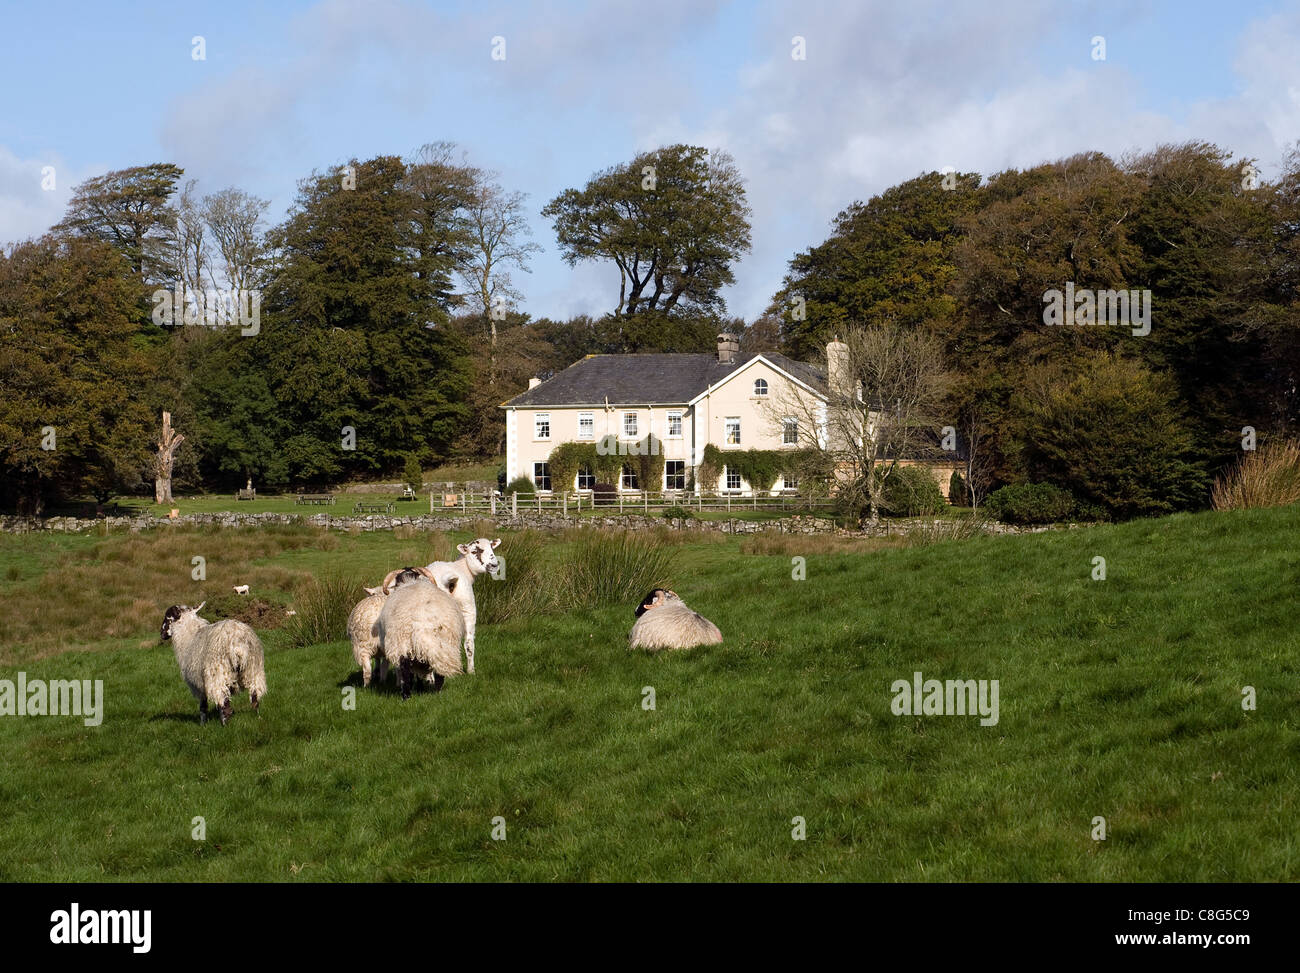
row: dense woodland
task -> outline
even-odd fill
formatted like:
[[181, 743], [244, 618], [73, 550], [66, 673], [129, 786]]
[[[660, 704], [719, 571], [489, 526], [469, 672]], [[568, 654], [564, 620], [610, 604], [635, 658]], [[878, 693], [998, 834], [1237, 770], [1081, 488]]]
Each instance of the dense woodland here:
[[[712, 350], [719, 330], [738, 331], [744, 347], [816, 360], [828, 339], [863, 324], [924, 331], [940, 340], [953, 382], [942, 415], [977, 456], [981, 484], [1051, 483], [1120, 518], [1203, 507], [1213, 478], [1241, 454], [1245, 426], [1262, 442], [1295, 436], [1300, 419], [1300, 153], [1287, 155], [1274, 182], [1215, 145], [1166, 145], [1116, 161], [1096, 152], [992, 176], [930, 172], [842, 210], [825, 241], [795, 254], [766, 314], [749, 323], [729, 316], [721, 294], [750, 245], [750, 219], [741, 174], [726, 153], [671, 145], [596, 174], [541, 206], [566, 261], [608, 264], [611, 283], [608, 313], [562, 321], [529, 316], [515, 286], [537, 246], [527, 233], [528, 201], [438, 143], [407, 159], [385, 156], [330, 167], [300, 180], [295, 204], [280, 225], [266, 225], [266, 203], [235, 187], [206, 193], [172, 164], [154, 164], [107, 174], [78, 186], [63, 222], [38, 239], [9, 244], [0, 255], [0, 509], [35, 513], [68, 499], [151, 492], [161, 412], [185, 435], [173, 473], [180, 490], [311, 485], [399, 475], [412, 456], [426, 467], [451, 459], [498, 456], [503, 448], [501, 401], [588, 353]], [[1106, 326], [1048, 327], [1043, 294], [1068, 282], [1078, 289], [1151, 291], [1151, 333]], [[186, 303], [207, 290], [256, 292], [261, 308], [256, 330], [220, 314], [195, 324], [160, 321], [158, 294], [179, 292]], [[345, 426], [355, 430], [355, 449], [341, 448]]]

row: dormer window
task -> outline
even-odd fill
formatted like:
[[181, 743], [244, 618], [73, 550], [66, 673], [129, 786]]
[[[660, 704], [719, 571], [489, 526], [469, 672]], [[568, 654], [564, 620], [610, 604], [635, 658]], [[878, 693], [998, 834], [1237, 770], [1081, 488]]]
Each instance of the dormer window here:
[[766, 380], [761, 378], [754, 381], [754, 396], [759, 397], [765, 397], [768, 393], [768, 384]]

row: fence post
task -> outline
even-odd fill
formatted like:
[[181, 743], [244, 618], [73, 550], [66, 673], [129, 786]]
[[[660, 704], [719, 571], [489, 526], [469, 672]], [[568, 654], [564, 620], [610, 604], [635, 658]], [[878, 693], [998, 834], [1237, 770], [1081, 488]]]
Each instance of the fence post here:
[[563, 493], [563, 516], [567, 519], [568, 512], [567, 511], [567, 491]]
[[623, 512], [624, 504], [624, 494], [620, 489], [619, 494], [619, 510], [621, 514]]
[[511, 512], [512, 518], [517, 517], [517, 504], [518, 492], [511, 492]]
[[537, 508], [539, 515], [542, 510], [542, 497], [540, 492], [536, 493], [537, 504]]
[[434, 494], [431, 489], [429, 504], [429, 510], [430, 514], [434, 514]]
[[648, 491], [643, 491], [643, 509], [646, 514], [648, 514]]
[[727, 505], [726, 509], [730, 514], [731, 508], [731, 494], [729, 491], [726, 495]]
[[490, 508], [491, 516], [495, 519], [496, 513], [496, 494], [494, 490], [489, 496], [490, 500]]
[[462, 511], [463, 515], [467, 513], [467, 496], [466, 492], [461, 492], [462, 506]]

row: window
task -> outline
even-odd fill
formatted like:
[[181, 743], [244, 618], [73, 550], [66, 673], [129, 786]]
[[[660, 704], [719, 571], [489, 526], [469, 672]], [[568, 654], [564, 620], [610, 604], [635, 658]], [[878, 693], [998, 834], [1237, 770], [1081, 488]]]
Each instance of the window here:
[[788, 490], [793, 490], [797, 489], [799, 484], [797, 476], [790, 473], [784, 473], [782, 476], [782, 488]]
[[596, 480], [594, 474], [590, 469], [583, 468], [578, 471], [577, 478], [577, 490], [593, 490]]
[[682, 412], [669, 412], [667, 415], [667, 437], [682, 437]]
[[725, 445], [733, 446], [741, 444], [740, 417], [727, 417], [725, 420]]
[[535, 434], [534, 438], [538, 440], [546, 440], [550, 439], [550, 413], [537, 413], [535, 416]]
[[623, 435], [628, 438], [634, 438], [638, 436], [638, 417], [636, 412], [627, 412], [623, 414]]
[[728, 470], [725, 475], [726, 490], [731, 491], [739, 491], [741, 488], [741, 478], [740, 473]]
[[591, 412], [580, 412], [578, 415], [578, 439], [594, 439], [594, 414]]
[[685, 461], [679, 460], [674, 461], [670, 460], [665, 462], [665, 490], [686, 490]]
[[534, 483], [538, 491], [551, 491], [551, 482], [548, 463], [544, 462], [534, 463]]
[[621, 488], [624, 490], [639, 490], [638, 480], [636, 470], [630, 465], [626, 464], [622, 467], [621, 482]]
[[767, 396], [768, 392], [768, 384], [766, 380], [761, 378], [754, 381], [754, 395], [760, 397]]
[[798, 441], [798, 423], [797, 418], [789, 417], [782, 420], [782, 445], [797, 445]]

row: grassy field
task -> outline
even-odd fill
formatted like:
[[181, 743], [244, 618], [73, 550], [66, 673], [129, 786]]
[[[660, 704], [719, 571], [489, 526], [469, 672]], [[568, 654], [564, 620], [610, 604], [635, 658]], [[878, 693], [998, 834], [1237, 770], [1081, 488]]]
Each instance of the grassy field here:
[[[650, 657], [626, 651], [633, 601], [480, 625], [476, 673], [404, 703], [391, 691], [356, 691], [355, 711], [341, 702], [358, 680], [345, 640], [294, 648], [286, 627], [264, 629], [270, 690], [258, 718], [240, 701], [229, 726], [198, 726], [195, 706], [157, 629], [167, 604], [223, 597], [230, 584], [247, 582], [277, 610], [304, 597], [312, 574], [342, 573], [372, 584], [389, 567], [426, 560], [460, 537], [279, 531], [169, 531], [160, 536], [0, 537], [0, 679], [103, 679], [107, 714], [98, 728], [71, 717], [0, 717], [0, 880], [769, 880], [1294, 881], [1300, 878], [1300, 637], [1294, 614], [1300, 575], [1300, 506], [920, 545], [785, 537], [677, 536], [671, 551], [675, 590], [722, 627], [724, 645]], [[999, 679], [1000, 722], [985, 728], [975, 716], [893, 716], [891, 684], [920, 670], [926, 678]], [[560, 534], [543, 547], [552, 570], [560, 570], [581, 542]], [[189, 580], [193, 555], [207, 557], [207, 583]], [[501, 553], [521, 550], [527, 535], [505, 535]], [[792, 580], [792, 557], [806, 557], [807, 580]], [[1107, 580], [1090, 580], [1095, 556], [1106, 558]], [[1090, 838], [1096, 816], [1107, 819], [1107, 841]], [[1242, 710], [1245, 686], [1257, 692], [1258, 710]], [[806, 840], [792, 840], [793, 818], [806, 821]], [[194, 817], [203, 817], [207, 840], [193, 840]], [[506, 840], [492, 840], [495, 819], [504, 819]]]

